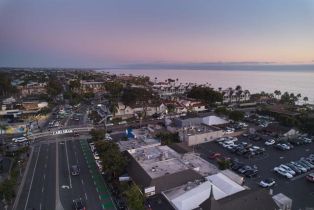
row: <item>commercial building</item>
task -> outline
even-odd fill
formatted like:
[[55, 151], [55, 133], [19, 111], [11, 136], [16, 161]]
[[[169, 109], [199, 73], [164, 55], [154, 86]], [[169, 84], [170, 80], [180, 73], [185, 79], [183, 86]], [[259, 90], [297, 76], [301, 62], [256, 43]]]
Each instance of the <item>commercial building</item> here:
[[127, 154], [130, 160], [127, 170], [132, 179], [140, 188], [145, 196], [150, 196], [172, 188], [174, 188], [184, 184], [190, 181], [201, 180], [210, 175], [218, 172], [218, 169], [213, 165], [201, 158], [197, 155], [192, 153], [180, 154], [176, 152], [167, 146], [148, 145], [148, 146], [128, 150]]
[[181, 141], [186, 143], [189, 147], [190, 146], [196, 145], [212, 141], [223, 136], [224, 134], [223, 130], [219, 128], [214, 126], [210, 126], [203, 124], [202, 125], [189, 127], [179, 131], [179, 136]]

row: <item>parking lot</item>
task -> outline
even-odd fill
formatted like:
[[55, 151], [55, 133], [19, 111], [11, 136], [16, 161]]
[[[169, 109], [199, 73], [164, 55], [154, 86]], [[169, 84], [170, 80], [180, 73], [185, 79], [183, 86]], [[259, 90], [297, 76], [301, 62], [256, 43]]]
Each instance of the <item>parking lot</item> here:
[[260, 148], [265, 148], [264, 152], [260, 154], [252, 156], [247, 156], [231, 152], [227, 148], [216, 142], [208, 142], [194, 147], [195, 151], [199, 152], [203, 158], [212, 163], [217, 164], [216, 158], [209, 158], [210, 154], [216, 153], [220, 153], [221, 156], [231, 158], [232, 160], [236, 159], [240, 162], [251, 166], [255, 166], [258, 168], [258, 172], [256, 176], [251, 178], [245, 178], [245, 185], [253, 189], [255, 188], [259, 188], [259, 182], [266, 178], [272, 178], [276, 181], [276, 185], [272, 188], [274, 194], [282, 193], [293, 199], [293, 209], [298, 209], [308, 207], [314, 207], [314, 184], [306, 180], [305, 176], [310, 173], [314, 173], [314, 169], [302, 174], [294, 176], [293, 178], [289, 179], [278, 174], [273, 169], [281, 164], [285, 164], [291, 161], [296, 161], [303, 157], [307, 157], [311, 154], [314, 154], [314, 143], [307, 144], [296, 146], [292, 149], [288, 150], [279, 150], [274, 147], [274, 145], [265, 146], [265, 140], [261, 139], [262, 140], [255, 141], [246, 136], [239, 136], [235, 144], [239, 145], [243, 142], [247, 142], [243, 144], [250, 144]]

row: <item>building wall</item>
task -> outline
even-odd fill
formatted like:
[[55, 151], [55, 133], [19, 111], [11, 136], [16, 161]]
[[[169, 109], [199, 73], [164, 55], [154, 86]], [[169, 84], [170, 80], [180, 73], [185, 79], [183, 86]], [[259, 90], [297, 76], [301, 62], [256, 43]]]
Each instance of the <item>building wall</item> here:
[[214, 140], [223, 136], [224, 134], [222, 130], [217, 130], [219, 131], [215, 131], [204, 133], [192, 135], [189, 136], [185, 134], [182, 132], [180, 132], [179, 136], [181, 141], [186, 142], [188, 146], [191, 146], [200, 144], [213, 141]]
[[174, 119], [174, 122], [177, 127], [189, 127], [195, 125], [200, 125], [202, 122], [202, 118], [195, 117], [195, 118], [182, 119], [180, 118]]

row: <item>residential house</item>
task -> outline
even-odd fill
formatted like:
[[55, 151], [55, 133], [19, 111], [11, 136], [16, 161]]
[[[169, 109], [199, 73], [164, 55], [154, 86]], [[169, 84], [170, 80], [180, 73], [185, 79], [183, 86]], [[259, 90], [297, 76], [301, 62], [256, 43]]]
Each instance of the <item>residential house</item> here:
[[239, 103], [246, 102], [250, 100], [250, 92], [248, 90], [244, 90], [240, 89], [241, 90], [236, 90], [232, 88], [228, 88], [224, 90], [219, 90], [223, 95], [223, 103]]

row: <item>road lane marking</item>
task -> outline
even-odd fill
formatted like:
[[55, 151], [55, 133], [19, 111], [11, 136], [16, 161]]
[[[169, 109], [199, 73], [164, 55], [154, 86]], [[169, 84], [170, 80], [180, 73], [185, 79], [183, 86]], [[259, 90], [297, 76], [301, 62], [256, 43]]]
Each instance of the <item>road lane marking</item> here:
[[84, 186], [84, 182], [83, 179], [81, 179], [81, 182]]
[[44, 191], [44, 185], [42, 188], [42, 194]]
[[44, 173], [43, 177], [45, 181], [45, 179], [46, 175]]
[[85, 199], [88, 200], [87, 194], [85, 192]]
[[27, 197], [25, 205], [24, 210], [26, 210], [28, 203], [29, 197], [33, 182], [34, 176], [36, 169], [38, 161], [40, 151], [41, 147], [41, 146], [40, 144], [38, 154], [36, 159], [35, 166], [32, 176], [29, 190], [28, 191]]
[[70, 188], [72, 188], [72, 184], [70, 172], [69, 163], [68, 155], [67, 148], [67, 144], [65, 144], [65, 148], [66, 154], [67, 164], [68, 172], [69, 182]]
[[39, 207], [40, 205], [39, 209], [41, 210], [42, 208], [41, 202], [40, 204]]

